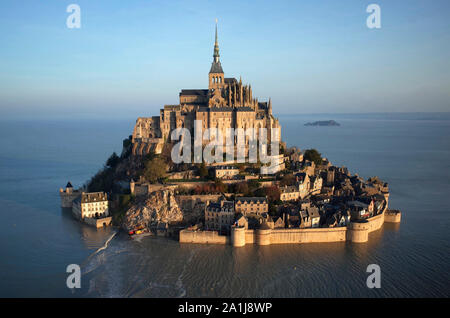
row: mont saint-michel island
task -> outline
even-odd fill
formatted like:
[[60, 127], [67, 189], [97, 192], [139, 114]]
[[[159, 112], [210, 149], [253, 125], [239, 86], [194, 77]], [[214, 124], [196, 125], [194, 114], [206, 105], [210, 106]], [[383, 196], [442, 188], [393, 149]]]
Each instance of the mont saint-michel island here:
[[77, 189], [69, 182], [60, 191], [62, 207], [70, 209], [77, 219], [95, 227], [116, 226], [134, 238], [150, 235], [170, 237], [182, 243], [227, 244], [238, 247], [248, 244], [266, 245], [275, 244], [293, 244], [348, 241], [354, 243], [363, 243], [369, 240], [369, 233], [380, 229], [384, 222], [398, 223], [401, 219], [401, 211], [389, 209], [389, 185], [375, 176], [365, 180], [344, 167], [335, 166], [316, 149], [301, 149], [287, 146], [281, 139], [281, 125], [273, 113], [272, 99], [261, 101], [253, 95], [251, 85], [243, 82], [242, 78], [226, 77], [220, 59], [218, 35], [216, 24], [212, 66], [208, 73], [208, 89], [181, 89], [178, 105], [164, 105], [158, 116], [137, 118], [133, 133], [123, 141], [123, 148], [120, 154], [113, 153], [106, 161], [104, 167], [85, 184]]

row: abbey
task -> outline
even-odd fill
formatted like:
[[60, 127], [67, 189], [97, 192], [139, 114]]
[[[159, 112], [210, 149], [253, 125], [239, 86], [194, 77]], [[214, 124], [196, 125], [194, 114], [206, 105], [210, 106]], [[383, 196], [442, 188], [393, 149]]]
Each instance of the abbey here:
[[[194, 137], [194, 121], [201, 121], [203, 131], [209, 128], [217, 128], [225, 137], [227, 128], [242, 129], [254, 128], [258, 133], [262, 127], [267, 129], [268, 143], [272, 135], [280, 141], [281, 129], [279, 122], [272, 114], [272, 108], [271, 99], [267, 102], [259, 102], [257, 98], [253, 97], [251, 85], [243, 85], [241, 78], [238, 82], [237, 78], [226, 78], [220, 60], [217, 30], [216, 24], [213, 60], [209, 74], [209, 82], [208, 89], [184, 89], [179, 93], [179, 105], [166, 105], [160, 111], [160, 115], [152, 117], [139, 117], [136, 122], [132, 137], [132, 155], [144, 155], [150, 152], [161, 153], [163, 146], [166, 142], [171, 142], [170, 137], [171, 131], [177, 128], [187, 128]], [[248, 146], [248, 138], [245, 145]]]

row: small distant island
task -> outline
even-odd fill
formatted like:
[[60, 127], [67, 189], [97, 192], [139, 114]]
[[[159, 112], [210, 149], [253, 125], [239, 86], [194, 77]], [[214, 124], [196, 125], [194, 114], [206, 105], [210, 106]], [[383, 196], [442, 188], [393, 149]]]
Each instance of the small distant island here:
[[305, 126], [340, 126], [340, 124], [333, 120], [330, 120], [326, 121], [321, 121], [309, 122], [304, 125]]

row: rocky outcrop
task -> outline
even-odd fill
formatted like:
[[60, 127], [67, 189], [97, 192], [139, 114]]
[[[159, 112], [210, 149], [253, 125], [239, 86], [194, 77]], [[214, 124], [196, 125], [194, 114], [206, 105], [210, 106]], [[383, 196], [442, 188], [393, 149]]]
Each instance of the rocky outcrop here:
[[140, 227], [147, 227], [152, 223], [171, 223], [183, 221], [183, 214], [175, 199], [175, 196], [173, 190], [161, 190], [150, 193], [148, 196], [138, 199], [128, 211], [127, 211], [121, 227], [128, 231]]

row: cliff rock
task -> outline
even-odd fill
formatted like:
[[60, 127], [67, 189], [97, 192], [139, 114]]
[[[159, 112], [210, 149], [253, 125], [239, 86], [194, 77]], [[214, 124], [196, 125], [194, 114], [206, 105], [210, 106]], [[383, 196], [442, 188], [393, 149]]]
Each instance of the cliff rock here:
[[166, 223], [179, 222], [183, 220], [183, 214], [175, 199], [173, 190], [160, 190], [151, 193], [146, 197], [138, 199], [136, 203], [126, 212], [122, 226], [127, 231], [140, 227], [146, 227], [153, 222], [161, 222]]

